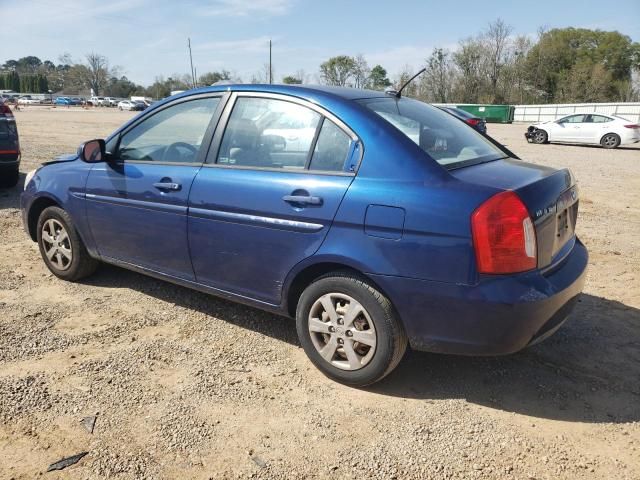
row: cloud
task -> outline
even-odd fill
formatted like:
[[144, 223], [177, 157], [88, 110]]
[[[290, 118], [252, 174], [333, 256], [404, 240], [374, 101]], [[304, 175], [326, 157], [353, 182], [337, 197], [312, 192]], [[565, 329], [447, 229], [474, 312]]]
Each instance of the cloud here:
[[212, 16], [223, 16], [232, 17], [247, 16], [253, 14], [260, 14], [272, 16], [285, 15], [290, 11], [293, 5], [293, 0], [213, 0], [209, 6], [202, 8], [202, 14]]

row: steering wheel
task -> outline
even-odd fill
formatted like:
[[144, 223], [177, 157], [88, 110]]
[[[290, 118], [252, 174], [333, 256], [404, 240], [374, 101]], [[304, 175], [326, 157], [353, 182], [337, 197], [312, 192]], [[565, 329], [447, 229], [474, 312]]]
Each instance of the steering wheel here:
[[176, 161], [176, 156], [183, 157], [179, 149], [185, 149], [192, 153], [194, 157], [197, 152], [197, 148], [192, 145], [185, 142], [175, 142], [167, 147], [164, 152], [162, 157], [162, 161]]

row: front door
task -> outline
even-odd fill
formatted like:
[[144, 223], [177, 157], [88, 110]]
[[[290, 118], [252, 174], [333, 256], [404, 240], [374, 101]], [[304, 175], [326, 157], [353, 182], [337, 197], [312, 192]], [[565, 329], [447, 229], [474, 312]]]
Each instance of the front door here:
[[100, 255], [107, 260], [117, 260], [180, 278], [194, 280], [187, 240], [187, 202], [192, 182], [201, 166], [205, 149], [209, 144], [214, 126], [214, 114], [220, 101], [220, 97], [201, 97], [191, 100], [185, 99], [144, 117], [140, 121], [124, 131], [108, 156], [109, 162], [96, 164], [90, 172], [86, 188], [87, 215], [93, 237]]
[[553, 128], [550, 139], [554, 141], [569, 142], [578, 142], [583, 141], [582, 138], [581, 130], [585, 125], [584, 121], [586, 116], [582, 114], [577, 114], [565, 117], [557, 121]]
[[206, 163], [195, 178], [189, 201], [189, 242], [195, 274], [198, 281], [212, 287], [273, 304], [279, 304], [284, 279], [294, 266], [317, 251], [325, 237], [341, 202], [353, 178], [361, 148], [354, 134], [337, 119], [311, 105], [281, 96], [254, 97], [244, 93], [231, 101], [224, 116], [229, 118], [223, 134], [220, 127]]

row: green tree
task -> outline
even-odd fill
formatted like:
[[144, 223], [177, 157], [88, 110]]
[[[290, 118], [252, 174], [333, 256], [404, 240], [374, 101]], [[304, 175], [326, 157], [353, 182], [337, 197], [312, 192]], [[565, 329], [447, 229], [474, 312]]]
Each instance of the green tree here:
[[376, 90], [383, 90], [391, 85], [391, 83], [387, 76], [387, 71], [380, 65], [375, 65], [371, 70], [369, 77], [369, 87]]
[[284, 77], [283, 76], [282, 83], [287, 84], [302, 84], [302, 79], [298, 78], [294, 76], [289, 75]]
[[342, 55], [340, 56], [333, 57], [321, 64], [320, 69], [321, 78], [326, 84], [336, 86], [346, 86], [349, 81], [353, 78], [356, 68], [356, 61], [351, 57]]
[[[578, 98], [593, 97], [595, 89], [600, 92], [595, 96], [608, 100], [617, 100], [621, 95], [618, 87], [631, 79], [632, 70], [638, 68], [640, 44], [632, 42], [630, 38], [615, 31], [611, 32], [577, 28], [552, 29], [542, 34], [537, 44], [533, 46], [527, 55], [527, 64], [533, 88], [539, 90], [551, 101], [561, 98], [565, 101], [578, 101]], [[587, 88], [584, 79], [588, 72], [592, 72], [595, 65], [600, 65], [603, 70], [597, 69], [598, 82], [604, 79], [604, 73], [610, 75], [610, 84], [605, 93], [601, 93], [602, 85], [597, 88], [593, 86], [587, 92], [579, 89]], [[578, 90], [570, 90], [577, 86]]]
[[231, 80], [231, 75], [229, 71], [225, 70], [209, 72], [199, 76], [198, 83], [205, 86], [212, 85], [218, 82], [223, 81]]

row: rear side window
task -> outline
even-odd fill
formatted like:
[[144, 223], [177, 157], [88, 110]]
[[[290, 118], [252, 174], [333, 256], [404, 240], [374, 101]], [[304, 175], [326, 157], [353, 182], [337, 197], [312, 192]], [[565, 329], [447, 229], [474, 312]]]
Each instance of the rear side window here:
[[351, 137], [333, 122], [319, 113], [302, 105], [281, 99], [249, 97], [239, 97], [236, 101], [226, 126], [216, 160], [216, 164], [237, 167], [279, 169], [295, 171], [309, 170], [331, 172], [343, 172], [346, 160], [351, 150]]
[[138, 161], [184, 163], [192, 163], [196, 161], [199, 149], [207, 129], [220, 99], [216, 98], [205, 98], [183, 102], [166, 108], [143, 120], [122, 136], [117, 155], [120, 160], [129, 161]]
[[399, 130], [437, 162], [447, 168], [454, 168], [494, 160], [505, 157], [505, 153], [499, 149], [474, 129], [453, 116], [437, 108], [415, 100], [404, 98], [378, 98], [359, 101]]
[[591, 122], [596, 123], [604, 123], [612, 121], [613, 119], [610, 118], [605, 116], [599, 115], [591, 115]]
[[345, 162], [350, 152], [351, 144], [351, 140], [349, 136], [334, 123], [328, 119], [324, 119], [314, 150], [309, 167], [311, 170], [341, 172], [345, 170]]

